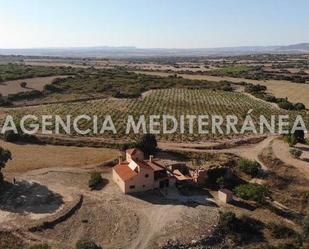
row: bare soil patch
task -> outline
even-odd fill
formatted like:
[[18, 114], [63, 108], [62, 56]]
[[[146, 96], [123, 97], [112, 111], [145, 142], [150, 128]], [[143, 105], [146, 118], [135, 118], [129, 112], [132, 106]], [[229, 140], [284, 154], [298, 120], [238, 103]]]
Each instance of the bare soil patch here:
[[1, 140], [0, 142], [0, 146], [11, 151], [12, 155], [12, 161], [9, 161], [3, 173], [19, 173], [37, 169], [57, 167], [73, 167], [77, 168], [82, 167], [90, 167], [98, 165], [104, 162], [118, 157], [119, 153], [117, 150], [102, 148], [77, 147], [73, 147], [46, 145], [18, 144], [8, 143]]
[[[7, 96], [9, 94], [15, 94], [20, 92], [24, 92], [33, 90], [37, 90], [41, 91], [43, 90], [45, 85], [52, 83], [53, 80], [57, 78], [63, 78], [67, 76], [51, 76], [49, 77], [41, 77], [31, 78], [1, 82], [0, 85], [0, 92], [3, 96]], [[26, 88], [22, 88], [20, 85], [21, 82], [27, 82], [27, 84]]]

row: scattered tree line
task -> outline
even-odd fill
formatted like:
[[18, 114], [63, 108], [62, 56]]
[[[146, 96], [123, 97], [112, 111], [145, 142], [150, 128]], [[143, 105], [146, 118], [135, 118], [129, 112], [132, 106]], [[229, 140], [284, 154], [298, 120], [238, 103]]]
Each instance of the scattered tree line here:
[[257, 84], [258, 85], [253, 84], [249, 83], [251, 84], [246, 84], [245, 88], [245, 92], [252, 94], [254, 96], [264, 100], [268, 102], [277, 103], [280, 108], [287, 110], [292, 110], [301, 111], [306, 109], [305, 105], [302, 103], [298, 103], [294, 104], [290, 102], [289, 102], [287, 98], [277, 98], [266, 93], [267, 87], [263, 85]]

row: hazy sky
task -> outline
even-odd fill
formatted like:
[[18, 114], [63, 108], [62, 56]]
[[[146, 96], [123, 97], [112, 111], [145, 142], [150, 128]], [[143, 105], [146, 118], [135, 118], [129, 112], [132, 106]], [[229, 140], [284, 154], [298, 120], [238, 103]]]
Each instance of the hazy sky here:
[[250, 45], [280, 45], [304, 42], [309, 42], [309, 0], [0, 0], [0, 48], [58, 47], [95, 46], [134, 46], [148, 48], [193, 48]]

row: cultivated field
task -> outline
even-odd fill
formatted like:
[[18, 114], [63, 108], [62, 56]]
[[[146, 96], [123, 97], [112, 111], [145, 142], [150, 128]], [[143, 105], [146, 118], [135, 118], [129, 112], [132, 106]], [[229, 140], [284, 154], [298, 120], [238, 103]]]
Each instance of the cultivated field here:
[[18, 144], [8, 143], [0, 140], [0, 146], [11, 151], [13, 160], [8, 162], [7, 166], [4, 171], [6, 173], [20, 173], [36, 169], [58, 167], [87, 167], [96, 166], [108, 160], [115, 159], [120, 153], [116, 150], [102, 148], [98, 149], [97, 148], [57, 146], [47, 145]]
[[[51, 84], [54, 79], [59, 78], [63, 78], [67, 76], [51, 76], [49, 77], [44, 77], [28, 78], [19, 80], [15, 80], [2, 82], [0, 84], [0, 93], [4, 96], [6, 96], [10, 94], [17, 94], [15, 93], [30, 91], [35, 90], [42, 91], [45, 85], [50, 84]], [[24, 88], [20, 86], [21, 81], [22, 82], [27, 82], [27, 86]]]
[[[133, 115], [137, 119], [141, 115], [145, 115], [146, 121], [149, 121], [149, 115], [174, 115], [179, 120], [180, 115], [237, 115], [240, 120], [244, 120], [246, 115], [249, 110], [253, 110], [251, 114], [254, 118], [258, 118], [261, 113], [267, 117], [272, 114], [289, 113], [273, 108], [273, 106], [261, 100], [255, 99], [241, 93], [209, 90], [205, 89], [200, 90], [178, 89], [166, 89], [164, 90], [154, 90], [147, 94], [143, 98], [127, 99], [117, 99], [113, 98], [83, 102], [59, 104], [55, 104], [43, 106], [30, 107], [10, 109], [6, 109], [6, 112], [16, 116], [17, 118], [23, 115], [24, 113], [38, 115], [58, 115], [62, 116], [69, 115], [76, 116], [86, 114], [91, 116], [98, 115], [99, 119], [98, 123], [100, 127], [106, 114], [111, 116], [116, 128], [117, 134], [112, 134], [111, 132], [107, 132], [102, 135], [98, 134], [96, 136], [125, 139], [129, 141], [136, 137], [131, 130], [129, 135], [125, 134], [128, 115]], [[187, 128], [184, 134], [180, 134], [179, 131], [174, 134], [158, 135], [158, 139], [165, 140], [183, 142], [207, 140], [211, 138], [216, 139], [221, 139], [220, 134], [211, 135], [209, 134], [198, 134], [197, 130], [197, 126], [194, 126], [194, 131], [191, 135]], [[92, 128], [93, 124], [84, 120], [80, 125], [81, 128]], [[292, 115], [296, 114], [291, 112]]]
[[[218, 81], [224, 81], [224, 80], [237, 83], [244, 82], [263, 85], [267, 86], [268, 92], [274, 95], [274, 96], [283, 98], [288, 97], [289, 101], [295, 103], [299, 102], [304, 103], [307, 108], [309, 107], [309, 100], [308, 96], [309, 92], [309, 84], [293, 83], [288, 81], [278, 80], [263, 80], [265, 81], [246, 79], [243, 78], [225, 77], [202, 75], [178, 74], [184, 78], [196, 80], [196, 79], [201, 80]], [[164, 76], [172, 75], [171, 73], [155, 72], [137, 72], [140, 73], [153, 75]]]

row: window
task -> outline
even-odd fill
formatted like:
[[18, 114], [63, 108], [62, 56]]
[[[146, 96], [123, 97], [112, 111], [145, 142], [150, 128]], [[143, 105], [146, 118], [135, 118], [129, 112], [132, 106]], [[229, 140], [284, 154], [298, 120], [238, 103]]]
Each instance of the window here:
[[128, 187], [131, 189], [135, 189], [135, 185], [132, 185]]
[[146, 173], [145, 178], [148, 178], [150, 176], [147, 174]]

